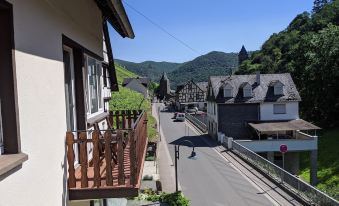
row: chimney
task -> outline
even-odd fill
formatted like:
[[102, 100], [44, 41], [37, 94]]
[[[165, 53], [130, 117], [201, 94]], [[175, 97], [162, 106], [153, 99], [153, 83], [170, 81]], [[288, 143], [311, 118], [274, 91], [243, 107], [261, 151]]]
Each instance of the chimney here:
[[257, 71], [256, 74], [256, 81], [257, 85], [260, 85], [260, 71]]

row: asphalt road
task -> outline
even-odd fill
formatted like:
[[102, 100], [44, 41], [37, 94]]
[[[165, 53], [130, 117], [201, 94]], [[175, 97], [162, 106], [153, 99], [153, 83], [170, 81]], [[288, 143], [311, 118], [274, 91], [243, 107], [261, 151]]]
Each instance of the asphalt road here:
[[262, 206], [267, 205], [275, 205], [266, 196], [239, 172], [232, 167], [228, 162], [213, 149], [216, 143], [212, 141], [206, 136], [198, 135], [183, 122], [175, 122], [172, 118], [174, 113], [160, 112], [161, 127], [165, 136], [171, 157], [174, 164], [174, 144], [183, 144], [182, 141], [186, 139], [194, 143], [197, 155], [196, 159], [189, 159], [192, 149], [186, 144], [180, 147], [180, 158], [178, 164], [178, 174], [181, 187], [183, 192], [191, 201], [191, 205], [196, 206], [210, 206], [233, 205], [239, 206], [258, 205]]

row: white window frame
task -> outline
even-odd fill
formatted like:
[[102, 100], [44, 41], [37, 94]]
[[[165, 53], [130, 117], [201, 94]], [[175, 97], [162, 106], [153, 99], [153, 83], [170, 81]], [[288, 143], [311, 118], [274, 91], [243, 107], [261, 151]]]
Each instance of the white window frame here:
[[248, 83], [247, 85], [243, 87], [243, 97], [252, 97], [252, 88]]
[[228, 84], [224, 86], [223, 89], [223, 94], [225, 98], [232, 97], [233, 97], [233, 87]]
[[283, 93], [283, 85], [279, 83], [280, 84], [276, 84], [274, 87], [274, 95], [282, 95]]
[[[104, 100], [103, 102], [104, 95], [103, 76], [103, 71], [102, 62], [91, 56], [86, 54], [84, 54], [85, 62], [84, 76], [85, 82], [86, 105], [87, 113], [87, 117], [88, 119], [98, 115], [104, 112]], [[97, 97], [98, 103], [97, 101], [98, 107], [98, 111], [92, 113], [91, 111], [92, 105], [90, 88], [90, 76], [88, 72], [88, 62], [89, 58], [95, 60], [96, 64], [96, 69], [100, 68], [99, 69], [101, 70], [100, 75], [98, 80], [96, 77], [97, 85], [97, 91], [96, 91], [98, 98]], [[98, 75], [98, 70], [96, 71]]]
[[[286, 104], [273, 104], [273, 114], [286, 114]], [[281, 108], [278, 108], [279, 107]]]

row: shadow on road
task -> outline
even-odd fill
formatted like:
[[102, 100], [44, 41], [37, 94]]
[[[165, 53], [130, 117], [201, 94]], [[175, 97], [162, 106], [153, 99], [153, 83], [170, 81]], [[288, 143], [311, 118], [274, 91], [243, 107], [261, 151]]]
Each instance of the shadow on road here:
[[186, 141], [185, 140], [191, 141], [194, 145], [196, 147], [215, 147], [218, 145], [216, 141], [210, 140], [210, 138], [206, 135], [198, 135], [194, 136], [184, 136], [169, 143], [169, 144], [176, 145], [186, 146], [191, 147], [191, 144], [190, 144]]

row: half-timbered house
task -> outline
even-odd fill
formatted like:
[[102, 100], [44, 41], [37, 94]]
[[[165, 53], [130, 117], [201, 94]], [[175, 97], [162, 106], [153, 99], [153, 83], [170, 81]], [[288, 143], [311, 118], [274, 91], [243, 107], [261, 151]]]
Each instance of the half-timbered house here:
[[190, 80], [185, 83], [181, 85], [177, 86], [176, 95], [176, 106], [177, 110], [185, 110], [190, 107], [196, 107], [200, 110], [202, 110], [206, 109], [206, 102], [207, 82], [202, 82], [196, 83], [192, 80]]

